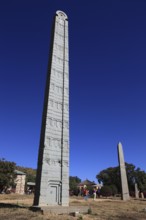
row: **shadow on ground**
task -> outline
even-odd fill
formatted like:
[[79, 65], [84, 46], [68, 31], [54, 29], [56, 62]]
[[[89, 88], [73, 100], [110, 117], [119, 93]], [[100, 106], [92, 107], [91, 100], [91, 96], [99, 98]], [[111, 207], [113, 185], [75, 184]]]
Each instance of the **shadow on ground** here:
[[14, 204], [6, 203], [0, 203], [0, 208], [21, 208], [25, 209], [23, 208], [29, 209], [29, 207], [21, 205]]

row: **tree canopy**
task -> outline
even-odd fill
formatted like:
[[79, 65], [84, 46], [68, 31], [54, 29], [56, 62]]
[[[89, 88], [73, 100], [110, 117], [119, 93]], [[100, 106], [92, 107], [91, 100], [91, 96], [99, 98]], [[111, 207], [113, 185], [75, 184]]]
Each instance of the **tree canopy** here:
[[78, 185], [81, 181], [81, 179], [79, 177], [75, 176], [70, 176], [69, 179], [69, 183], [70, 195], [76, 195], [76, 197], [79, 193], [79, 188], [77, 187]]
[[4, 158], [0, 159], [0, 192], [6, 192], [9, 187], [14, 187], [16, 183], [15, 182], [16, 175], [15, 170], [18, 170], [24, 172], [26, 175], [26, 183], [29, 182], [35, 182], [36, 174], [36, 169], [29, 168], [20, 166], [17, 166], [16, 163], [8, 161], [7, 162]]
[[75, 176], [70, 176], [69, 179], [69, 184], [70, 190], [76, 190], [77, 189], [77, 185], [81, 182], [81, 179], [79, 177]]
[[[129, 188], [129, 191], [133, 192], [134, 190], [134, 185], [136, 182], [140, 191], [146, 191], [146, 173], [139, 168], [136, 168], [136, 166], [132, 164], [126, 163], [125, 162], [125, 166], [127, 175], [128, 184]], [[104, 186], [105, 185], [108, 186], [112, 186], [116, 187], [118, 192], [120, 193], [121, 192], [121, 188], [120, 171], [119, 166], [115, 167], [110, 167], [101, 171], [100, 172], [100, 173], [96, 175], [98, 182], [102, 182]]]
[[36, 169], [29, 168], [20, 166], [17, 166], [16, 169], [25, 173], [26, 175], [26, 182], [35, 182], [36, 178]]
[[16, 164], [13, 162], [7, 161], [4, 159], [0, 159], [0, 192], [4, 191], [8, 191], [7, 190], [10, 186], [14, 186], [15, 184], [15, 176], [16, 178], [14, 170], [16, 169]]

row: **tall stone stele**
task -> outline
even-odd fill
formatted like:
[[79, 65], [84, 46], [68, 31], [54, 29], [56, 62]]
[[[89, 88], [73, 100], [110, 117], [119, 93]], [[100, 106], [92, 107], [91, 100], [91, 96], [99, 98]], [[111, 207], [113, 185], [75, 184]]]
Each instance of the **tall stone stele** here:
[[61, 11], [57, 11], [54, 19], [51, 45], [47, 77], [44, 104], [40, 141], [38, 160], [38, 164], [37, 173], [35, 194], [34, 201], [34, 206], [54, 206], [58, 205], [63, 206], [68, 206], [69, 202], [69, 63], [68, 40], [68, 19], [66, 14]]
[[135, 188], [135, 198], [137, 198], [138, 200], [139, 196], [139, 192], [138, 188], [137, 183], [134, 184]]
[[125, 201], [130, 199], [129, 196], [129, 192], [127, 178], [125, 166], [124, 156], [123, 151], [122, 145], [119, 141], [118, 146], [118, 155], [119, 163], [120, 171], [121, 181], [122, 193], [122, 197], [121, 195], [122, 200], [126, 200]]

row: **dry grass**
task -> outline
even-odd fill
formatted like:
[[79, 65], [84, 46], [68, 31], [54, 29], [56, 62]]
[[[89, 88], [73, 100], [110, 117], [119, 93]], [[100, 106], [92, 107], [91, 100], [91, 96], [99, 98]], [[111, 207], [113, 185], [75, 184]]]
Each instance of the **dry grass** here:
[[33, 200], [33, 196], [31, 195], [21, 195], [11, 194], [9, 195], [0, 195], [0, 220], [2, 219], [7, 220], [146, 220], [146, 200], [132, 200], [125, 202], [120, 200], [108, 199], [98, 199], [95, 201], [91, 200], [93, 199], [88, 199], [88, 201], [86, 201], [82, 198], [75, 198], [73, 196], [70, 200], [70, 205], [79, 206], [89, 205], [91, 214], [81, 215], [75, 217], [67, 215], [54, 215], [56, 214], [42, 215], [41, 213], [37, 212], [33, 212], [29, 210], [29, 208], [32, 204]]

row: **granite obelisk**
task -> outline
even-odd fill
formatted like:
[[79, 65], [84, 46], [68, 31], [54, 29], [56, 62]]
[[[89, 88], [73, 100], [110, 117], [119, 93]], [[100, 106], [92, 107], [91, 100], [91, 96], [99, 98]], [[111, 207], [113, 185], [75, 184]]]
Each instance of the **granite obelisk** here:
[[139, 196], [139, 192], [138, 187], [136, 182], [134, 186], [135, 186], [135, 198], [137, 198], [138, 200]]
[[51, 43], [46, 85], [42, 122], [39, 151], [37, 172], [36, 185], [34, 200], [34, 206], [54, 206], [58, 205], [63, 206], [68, 206], [69, 202], [69, 64], [68, 41], [68, 19], [66, 14], [61, 11], [57, 11], [54, 20], [53, 24], [52, 39]]
[[125, 164], [123, 150], [122, 144], [119, 142], [118, 145], [118, 155], [119, 163], [120, 171], [121, 181], [122, 193], [122, 197], [121, 195], [122, 200], [129, 200], [129, 192], [127, 178], [125, 166]]

